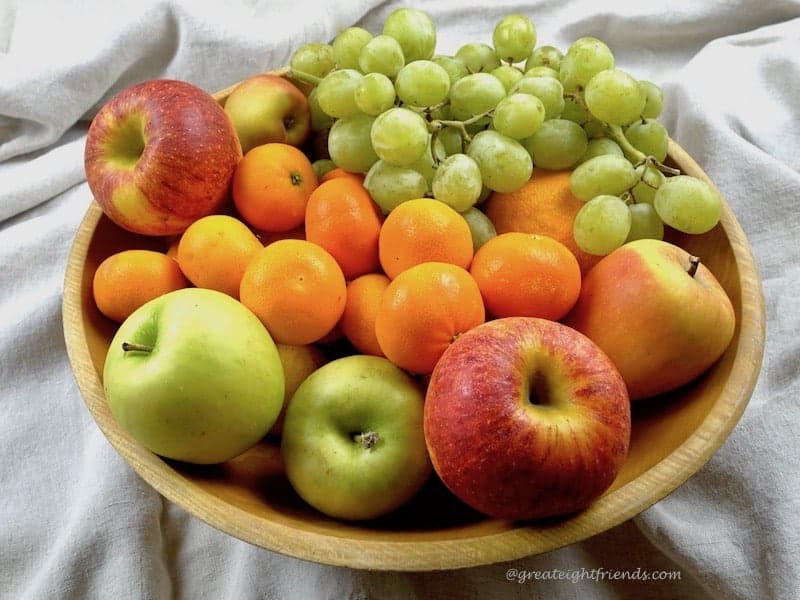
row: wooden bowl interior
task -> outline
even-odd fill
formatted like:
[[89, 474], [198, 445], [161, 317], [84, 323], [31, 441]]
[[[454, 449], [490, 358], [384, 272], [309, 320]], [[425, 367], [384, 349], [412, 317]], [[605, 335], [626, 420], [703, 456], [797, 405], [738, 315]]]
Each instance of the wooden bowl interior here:
[[[170, 500], [216, 528], [258, 546], [303, 559], [358, 568], [404, 570], [456, 568], [487, 564], [547, 551], [593, 536], [635, 515], [670, 493], [703, 465], [729, 434], [745, 407], [758, 376], [764, 345], [764, 308], [760, 284], [747, 240], [726, 204], [722, 222], [706, 235], [686, 236], [671, 232], [668, 238], [697, 255], [713, 271], [732, 300], [738, 321], [734, 339], [725, 354], [705, 375], [679, 391], [634, 405], [632, 438], [628, 460], [611, 489], [589, 509], [572, 517], [540, 523], [515, 523], [482, 517], [455, 499], [435, 478], [410, 504], [390, 516], [367, 523], [350, 523], [325, 517], [305, 504], [294, 492], [283, 474], [278, 442], [267, 439], [243, 455], [223, 465], [199, 467], [161, 459], [140, 446], [116, 425], [101, 390], [103, 362], [116, 324], [102, 316], [94, 305], [91, 288], [93, 273], [104, 258], [126, 248], [164, 249], [165, 240], [128, 233], [115, 226], [93, 202], [78, 232], [69, 259], [65, 281], [63, 314], [67, 348], [79, 387], [91, 414], [114, 447], [146, 481]], [[670, 161], [684, 172], [709, 180], [693, 160], [673, 141], [670, 148]], [[217, 96], [223, 102], [228, 89]]]

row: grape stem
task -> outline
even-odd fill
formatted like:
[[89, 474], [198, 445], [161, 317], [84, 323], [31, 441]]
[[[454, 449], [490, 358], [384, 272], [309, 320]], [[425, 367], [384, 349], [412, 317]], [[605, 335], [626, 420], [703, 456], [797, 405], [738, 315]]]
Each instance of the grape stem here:
[[493, 114], [491, 110], [473, 116], [466, 120], [439, 120], [439, 119], [431, 121], [429, 127], [431, 131], [437, 131], [442, 129], [442, 127], [448, 126], [458, 128], [465, 142], [469, 143], [472, 138], [465, 127]]
[[319, 84], [322, 80], [320, 77], [286, 66], [272, 73], [280, 76], [284, 76], [315, 86]]
[[665, 165], [652, 156], [647, 156], [631, 144], [624, 134], [621, 127], [618, 125], [605, 124], [605, 133], [618, 144], [624, 153], [635, 166], [643, 164], [655, 167], [662, 172], [669, 175], [680, 175], [680, 170]]

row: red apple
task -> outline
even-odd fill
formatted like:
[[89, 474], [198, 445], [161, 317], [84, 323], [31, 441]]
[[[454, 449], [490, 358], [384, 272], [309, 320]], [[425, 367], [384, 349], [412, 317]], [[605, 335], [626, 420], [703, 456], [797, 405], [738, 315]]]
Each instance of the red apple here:
[[585, 509], [609, 488], [626, 460], [630, 435], [630, 406], [624, 382], [611, 360], [592, 342], [577, 331], [555, 321], [532, 317], [508, 317], [486, 322], [461, 335], [445, 351], [431, 375], [425, 401], [424, 432], [432, 463], [442, 482], [464, 503], [491, 517], [514, 520], [527, 520], [565, 515]]
[[253, 76], [243, 81], [235, 87], [225, 102], [224, 109], [233, 123], [239, 137], [244, 153], [256, 146], [273, 142], [284, 143], [299, 147], [307, 140], [311, 129], [311, 114], [308, 99], [301, 90], [288, 80], [276, 75], [266, 73]]
[[711, 271], [688, 252], [673, 244], [658, 240], [643, 239], [628, 243], [602, 258], [585, 276], [577, 303], [564, 322], [585, 334], [601, 347], [617, 366], [625, 381], [632, 400], [647, 398], [678, 388], [699, 376], [719, 358], [731, 342], [735, 326], [735, 315], [731, 301]]
[[127, 88], [108, 101], [95, 116], [88, 131], [84, 155], [87, 181], [94, 196], [108, 217], [124, 229], [145, 235], [170, 235], [180, 233], [195, 220], [216, 211], [228, 197], [233, 173], [242, 153], [235, 130], [221, 107], [211, 95], [195, 85], [178, 80], [160, 79], [146, 81]]

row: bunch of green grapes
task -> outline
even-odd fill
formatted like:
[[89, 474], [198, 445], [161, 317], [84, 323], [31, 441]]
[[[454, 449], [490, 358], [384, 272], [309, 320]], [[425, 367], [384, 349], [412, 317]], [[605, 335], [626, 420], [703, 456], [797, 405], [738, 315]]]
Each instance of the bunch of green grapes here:
[[578, 38], [564, 53], [550, 44], [537, 46], [537, 31], [532, 21], [523, 14], [509, 14], [494, 24], [492, 43], [466, 42], [452, 55], [436, 54], [437, 29], [429, 15], [419, 9], [401, 8], [388, 15], [378, 35], [356, 26], [341, 31], [330, 44], [312, 43], [302, 46], [290, 57], [291, 76], [315, 85], [309, 96], [312, 113], [312, 128], [327, 135], [328, 164], [366, 174], [364, 185], [386, 214], [405, 200], [426, 196], [435, 198], [464, 213], [494, 192], [512, 192], [530, 180], [534, 167], [553, 170], [570, 169], [572, 193], [586, 203], [575, 219], [574, 234], [579, 247], [592, 254], [606, 254], [627, 241], [643, 237], [662, 238], [665, 224], [688, 233], [701, 233], [715, 226], [721, 215], [721, 199], [710, 185], [665, 166], [668, 142], [667, 130], [658, 120], [664, 102], [660, 87], [617, 68], [610, 48], [598, 38]]

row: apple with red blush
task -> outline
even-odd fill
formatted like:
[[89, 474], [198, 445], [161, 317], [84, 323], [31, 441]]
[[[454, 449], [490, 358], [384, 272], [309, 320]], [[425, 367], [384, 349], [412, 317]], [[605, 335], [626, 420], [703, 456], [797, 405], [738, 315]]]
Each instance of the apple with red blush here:
[[445, 486], [461, 501], [482, 513], [498, 519], [527, 520], [564, 516], [586, 509], [612, 485], [627, 457], [631, 426], [630, 404], [624, 381], [610, 359], [588, 337], [558, 322], [534, 317], [507, 317], [486, 322], [459, 336], [446, 350], [431, 374], [426, 394], [424, 417], [425, 438], [434, 469]]
[[181, 233], [196, 219], [217, 212], [229, 197], [233, 172], [242, 155], [241, 145], [232, 124], [215, 98], [192, 83], [168, 79], [154, 79], [135, 84], [121, 91], [102, 106], [91, 122], [87, 135], [84, 156], [85, 173], [90, 190], [106, 215], [115, 223], [126, 230], [144, 235], [163, 236]]

